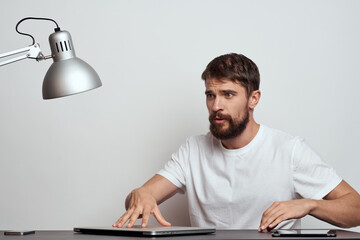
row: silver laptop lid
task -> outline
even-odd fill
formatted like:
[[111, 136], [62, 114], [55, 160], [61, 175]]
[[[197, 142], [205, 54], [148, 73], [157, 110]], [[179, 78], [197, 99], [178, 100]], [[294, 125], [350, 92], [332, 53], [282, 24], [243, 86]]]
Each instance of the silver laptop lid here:
[[131, 228], [125, 228], [103, 227], [75, 227], [73, 231], [87, 234], [110, 235], [138, 236], [159, 236], [182, 235], [189, 235], [204, 234], [215, 233], [217, 229], [213, 228], [189, 227], [178, 226], [164, 227], [161, 226], [157, 227], [150, 227], [142, 228], [138, 225]]

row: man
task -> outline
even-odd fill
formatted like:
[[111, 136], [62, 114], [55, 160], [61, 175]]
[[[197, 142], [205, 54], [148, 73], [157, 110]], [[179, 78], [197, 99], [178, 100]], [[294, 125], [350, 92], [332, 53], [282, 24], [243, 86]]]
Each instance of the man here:
[[351, 227], [360, 225], [360, 195], [335, 173], [334, 169], [327, 165], [302, 139], [256, 123], [253, 117], [253, 112], [259, 101], [261, 94], [259, 90], [260, 76], [256, 64], [245, 56], [237, 54], [228, 54], [216, 58], [210, 62], [202, 75], [206, 88], [206, 102], [209, 113], [210, 133], [200, 136], [190, 137], [172, 157], [162, 170], [141, 187], [132, 191], [125, 201], [127, 212], [112, 226], [121, 227], [128, 221], [127, 227], [132, 227], [137, 219], [142, 215], [142, 227], [146, 227], [151, 214], [164, 226], [171, 225], [163, 217], [157, 205], [180, 191], [187, 191], [190, 218], [192, 226], [247, 229], [270, 230], [274, 228], [301, 228], [300, 219], [308, 214], [340, 227]]

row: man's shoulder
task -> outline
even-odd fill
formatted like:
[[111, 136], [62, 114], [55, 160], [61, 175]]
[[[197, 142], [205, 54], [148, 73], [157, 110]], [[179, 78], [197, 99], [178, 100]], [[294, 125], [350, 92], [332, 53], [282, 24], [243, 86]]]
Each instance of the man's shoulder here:
[[261, 125], [261, 126], [264, 130], [264, 136], [265, 140], [269, 140], [270, 139], [278, 143], [281, 142], [295, 142], [301, 139], [300, 137], [289, 133], [282, 130], [266, 126], [265, 125]]
[[207, 132], [207, 133], [199, 135], [195, 135], [188, 137], [185, 144], [187, 148], [196, 149], [208, 150], [211, 149], [216, 149], [219, 147], [220, 143], [220, 141], [216, 138], [209, 132]]
[[193, 143], [210, 143], [216, 141], [216, 137], [215, 139], [212, 134], [209, 132], [207, 132], [207, 133], [199, 135], [194, 135], [187, 138], [187, 141]]
[[215, 148], [217, 148], [218, 144], [219, 144], [217, 139], [213, 137], [211, 133], [205, 133], [207, 134], [195, 135], [187, 137], [186, 141], [181, 145], [180, 150], [181, 151], [197, 152], [199, 151], [204, 152], [210, 151]]

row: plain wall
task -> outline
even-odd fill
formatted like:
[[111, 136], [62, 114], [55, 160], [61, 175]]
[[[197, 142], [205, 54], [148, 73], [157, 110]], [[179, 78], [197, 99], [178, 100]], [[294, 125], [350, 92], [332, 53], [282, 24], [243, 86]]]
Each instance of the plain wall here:
[[[92, 1], [4, 0], [1, 4], [0, 26], [1, 36], [0, 54], [30, 45], [31, 39], [15, 33], [15, 25], [20, 19], [30, 16], [54, 18], [62, 29], [71, 33], [77, 56], [86, 61], [97, 71], [103, 81], [103, 87], [83, 94], [52, 100], [43, 100], [41, 95], [42, 79], [53, 60], [39, 62], [27, 60], [0, 67], [0, 229], [68, 229], [82, 225], [111, 225], [124, 211], [124, 199], [132, 189], [140, 186], [160, 169], [188, 136], [202, 134], [208, 131], [208, 115], [205, 105], [204, 84], [200, 77], [207, 63], [217, 56], [232, 52], [242, 53], [252, 59], [260, 68], [262, 96], [254, 116], [258, 122], [302, 137], [359, 192], [360, 186], [358, 147], [360, 131], [359, 91], [360, 87], [359, 59], [360, 53], [360, 1], [309, 1], [283, 1], [279, 0], [249, 1], [213, 1], [209, 0], [183, 1], [153, 0], [149, 1], [119, 0]], [[189, 225], [185, 195], [177, 195], [161, 205], [163, 216], [175, 225]], [[44, 21], [25, 21], [18, 29], [32, 34], [46, 55], [51, 54], [47, 38], [53, 31], [54, 23]], [[302, 227], [317, 228], [330, 226], [311, 217], [306, 217]]]

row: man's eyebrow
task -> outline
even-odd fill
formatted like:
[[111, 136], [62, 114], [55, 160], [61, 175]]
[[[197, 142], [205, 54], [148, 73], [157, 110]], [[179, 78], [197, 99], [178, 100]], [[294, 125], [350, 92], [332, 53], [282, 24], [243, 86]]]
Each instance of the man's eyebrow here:
[[237, 91], [233, 90], [222, 90], [219, 92], [226, 93], [237, 94]]
[[[220, 90], [221, 93], [224, 94], [229, 93], [233, 94], [237, 94], [238, 92], [234, 90], [228, 89], [229, 90], [225, 89], [224, 90]], [[209, 94], [213, 94], [213, 91], [211, 90], [206, 90], [205, 93], [205, 95]]]

